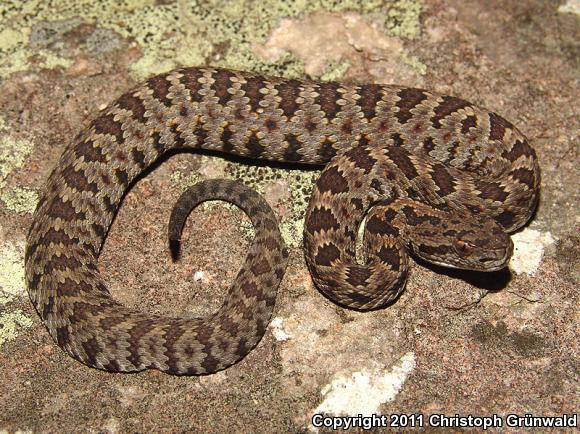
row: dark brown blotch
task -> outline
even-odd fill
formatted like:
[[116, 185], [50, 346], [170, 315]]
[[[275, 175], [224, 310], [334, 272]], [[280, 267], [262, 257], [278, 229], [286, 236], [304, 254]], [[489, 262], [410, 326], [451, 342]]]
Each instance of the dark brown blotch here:
[[309, 216], [307, 224], [308, 231], [313, 234], [319, 232], [326, 231], [334, 229], [338, 229], [340, 225], [338, 221], [330, 209], [317, 207], [312, 210]]
[[357, 101], [357, 104], [361, 109], [366, 118], [370, 121], [377, 115], [377, 110], [378, 104], [382, 99], [382, 86], [375, 84], [367, 84], [361, 86], [359, 92], [360, 97]]
[[115, 359], [113, 359], [103, 366], [103, 368], [105, 371], [114, 372], [120, 372], [121, 370], [121, 368], [118, 361]]
[[[178, 366], [175, 356], [178, 345], [178, 343], [185, 332], [185, 329], [182, 324], [175, 323], [173, 324], [169, 324], [164, 330], [164, 347], [167, 349], [163, 352], [168, 358], [168, 367], [173, 372], [178, 372]], [[129, 331], [130, 338], [129, 339], [130, 345], [129, 350], [132, 355], [128, 358], [132, 363], [136, 364], [140, 362], [140, 357], [138, 349], [142, 345], [141, 341], [143, 337], [155, 327], [155, 325], [152, 321], [144, 319], [140, 321]], [[196, 354], [189, 354], [190, 358], [194, 358]]]
[[114, 136], [118, 144], [122, 144], [124, 141], [122, 126], [122, 123], [114, 119], [114, 114], [110, 113], [100, 116], [94, 120], [92, 124], [95, 133], [105, 135], [110, 135]]
[[442, 101], [433, 110], [435, 114], [431, 119], [433, 127], [437, 128], [441, 128], [441, 122], [444, 118], [457, 111], [464, 108], [471, 107], [470, 103], [462, 99], [450, 96], [443, 96]]
[[138, 97], [131, 93], [127, 93], [118, 98], [117, 105], [121, 108], [129, 111], [132, 113], [132, 117], [142, 123], [145, 123], [147, 119], [145, 115], [146, 109], [144, 105], [142, 100]]
[[339, 91], [339, 84], [330, 82], [330, 83], [319, 83], [315, 89], [318, 94], [315, 98], [314, 103], [319, 105], [321, 110], [330, 121], [336, 117], [341, 110], [341, 106], [338, 104], [338, 100], [341, 99], [341, 95]]
[[257, 135], [257, 131], [252, 131], [251, 134], [247, 140], [246, 147], [248, 151], [248, 156], [251, 158], [259, 158], [263, 153], [265, 149]]
[[165, 145], [162, 141], [161, 136], [159, 132], [154, 132], [151, 137], [153, 144], [154, 149], [159, 153], [157, 154], [161, 154], [166, 151], [166, 147]]
[[409, 152], [404, 149], [400, 147], [392, 147], [387, 150], [388, 155], [392, 161], [401, 171], [407, 179], [411, 180], [418, 176], [418, 173], [414, 165], [409, 156]]
[[315, 264], [323, 266], [331, 266], [334, 262], [340, 258], [340, 252], [338, 248], [334, 244], [330, 243], [321, 247], [319, 247], [315, 258]]
[[391, 135], [391, 139], [393, 140], [393, 144], [394, 146], [399, 147], [404, 146], [404, 141], [402, 137], [399, 133], [395, 133]]
[[517, 160], [518, 158], [523, 156], [527, 157], [536, 158], [535, 152], [532, 147], [528, 144], [526, 140], [516, 140], [512, 147], [509, 151], [505, 151], [502, 153], [502, 157], [507, 159], [508, 161], [513, 162]]
[[254, 282], [246, 280], [240, 284], [240, 288], [244, 294], [248, 299], [252, 299], [257, 297], [259, 295], [259, 291], [258, 287]]
[[[38, 241], [38, 243], [48, 246], [51, 244], [55, 245], [72, 246], [76, 246], [79, 242], [79, 238], [67, 234], [64, 230], [51, 227]], [[28, 257], [28, 251], [27, 254]]]
[[58, 255], [54, 255], [49, 258], [45, 264], [44, 269], [44, 273], [48, 275], [52, 274], [55, 270], [64, 271], [73, 270], [77, 270], [82, 267], [87, 265], [82, 263], [74, 257], [68, 257], [64, 255], [56, 256]]
[[320, 146], [317, 151], [317, 154], [321, 157], [322, 161], [320, 162], [327, 162], [336, 155], [336, 151], [333, 146], [333, 142], [330, 139], [326, 138], [320, 145]]
[[[237, 347], [235, 351], [236, 354], [240, 359], [244, 357], [252, 348], [246, 340], [240, 337], [237, 343]], [[260, 334], [264, 331], [266, 327], [263, 322], [260, 321], [258, 325], [258, 331]]]
[[115, 175], [119, 183], [123, 185], [123, 186], [127, 186], [129, 182], [129, 177], [127, 171], [123, 169], [116, 169], [115, 171]]
[[423, 254], [427, 257], [440, 257], [445, 256], [451, 253], [452, 255], [451, 247], [446, 245], [442, 244], [436, 246], [432, 246], [427, 244], [420, 244], [419, 247], [419, 254]]
[[55, 302], [55, 297], [53, 296], [49, 296], [43, 306], [43, 308], [41, 314], [42, 319], [46, 320], [50, 314], [54, 312]]
[[43, 273], [34, 273], [31, 279], [29, 280], [28, 285], [29, 291], [33, 291], [38, 289], [38, 286], [43, 276]]
[[346, 279], [351, 285], [356, 287], [359, 286], [367, 286], [368, 280], [372, 274], [369, 268], [357, 265], [353, 265], [346, 269], [346, 275], [347, 275]]
[[365, 226], [365, 231], [371, 234], [383, 235], [387, 235], [398, 236], [399, 232], [396, 227], [388, 223], [388, 221], [394, 219], [396, 213], [392, 210], [388, 210], [386, 214], [385, 212], [381, 218], [375, 215], [368, 219]]
[[145, 167], [145, 154], [140, 150], [134, 147], [131, 151], [131, 155], [133, 160], [141, 169]]
[[350, 201], [354, 208], [360, 211], [363, 210], [364, 206], [363, 200], [359, 198], [351, 198]]
[[279, 106], [282, 110], [287, 119], [291, 119], [294, 115], [298, 108], [297, 98], [300, 96], [301, 87], [301, 83], [296, 80], [287, 80], [275, 86], [275, 88], [280, 98]]
[[[139, 351], [143, 344], [142, 344], [141, 340], [146, 334], [150, 332], [153, 327], [153, 321], [145, 319], [138, 322], [134, 324], [132, 328], [126, 332], [129, 333], [129, 337], [128, 341], [129, 345], [129, 356], [126, 358], [135, 366], [141, 366], [141, 355]], [[121, 322], [125, 320], [124, 318], [120, 318]]]
[[416, 226], [420, 225], [424, 223], [428, 223], [434, 226], [441, 224], [441, 218], [427, 214], [421, 214], [417, 213], [413, 207], [407, 205], [402, 207], [402, 211], [405, 217], [408, 224], [412, 226]]
[[259, 276], [263, 274], [269, 273], [271, 271], [271, 267], [266, 259], [262, 259], [258, 261], [251, 265], [250, 269], [254, 275]]
[[449, 164], [456, 158], [457, 154], [457, 150], [459, 149], [460, 145], [459, 141], [456, 141], [452, 142], [447, 151], [448, 155], [447, 159], [445, 161], [446, 164]]
[[207, 140], [209, 133], [203, 126], [203, 124], [199, 123], [195, 127], [194, 131], [194, 135], [197, 139], [197, 141], [196, 146], [200, 148], [202, 147]]
[[414, 108], [427, 98], [425, 91], [421, 89], [411, 88], [403, 88], [398, 93], [399, 100], [395, 105], [400, 109], [395, 115], [399, 121], [399, 122], [403, 124], [407, 122], [414, 114], [410, 111]]
[[440, 196], [444, 197], [455, 191], [455, 185], [453, 176], [450, 175], [447, 169], [443, 165], [439, 164], [434, 164], [432, 167], [432, 171], [431, 176], [435, 184], [438, 188], [438, 192]]
[[515, 220], [516, 216], [513, 212], [509, 211], [503, 211], [502, 213], [498, 215], [495, 219], [502, 227], [507, 229], [511, 228], [512, 225]]
[[420, 244], [419, 247], [419, 252], [424, 254], [430, 257], [441, 257], [446, 255], [451, 252], [451, 247], [441, 244], [436, 246], [424, 244]]
[[269, 131], [273, 131], [278, 128], [278, 124], [277, 124], [276, 120], [272, 119], [273, 118], [269, 118], [265, 120], [264, 125], [268, 130]]
[[300, 161], [302, 159], [302, 155], [299, 152], [303, 145], [295, 134], [290, 133], [285, 135], [285, 142], [288, 144], [283, 157], [285, 161], [294, 162]]
[[465, 134], [469, 132], [471, 128], [475, 128], [477, 125], [477, 117], [474, 115], [468, 115], [466, 118], [461, 121], [461, 131], [464, 135]]
[[503, 188], [499, 182], [493, 182], [483, 181], [481, 182], [476, 182], [476, 187], [480, 192], [478, 196], [484, 199], [489, 200], [495, 201], [503, 203], [509, 194]]
[[170, 130], [173, 136], [174, 142], [174, 147], [184, 147], [186, 143], [185, 139], [182, 136], [178, 128], [178, 124], [172, 124], [170, 128]]
[[346, 117], [340, 126], [341, 132], [346, 136], [351, 136], [353, 132], [353, 124], [351, 119]]
[[375, 178], [375, 179], [372, 180], [370, 186], [380, 195], [384, 195], [384, 193], [385, 193], [381, 184], [379, 180]]
[[66, 348], [70, 342], [70, 336], [67, 325], [62, 327], [57, 327], [56, 330], [56, 338], [58, 345], [62, 348]]
[[369, 295], [366, 295], [359, 291], [353, 291], [355, 292], [350, 292], [346, 294], [350, 301], [352, 306], [363, 306], [367, 304], [372, 301], [373, 301], [373, 297]]
[[[78, 282], [76, 282], [70, 278], [66, 277], [62, 283], [58, 285], [56, 289], [56, 293], [57, 297], [63, 299], [66, 297], [72, 298], [89, 294], [94, 294], [94, 290], [96, 289], [93, 285], [86, 282], [82, 280]], [[108, 294], [108, 290], [104, 293]]]
[[394, 246], [388, 245], [383, 245], [376, 254], [376, 255], [383, 263], [388, 264], [393, 271], [398, 271], [401, 267], [401, 254], [398, 248]]
[[203, 368], [204, 372], [210, 373], [211, 372], [215, 372], [218, 368], [220, 361], [211, 354], [210, 353], [206, 353], [205, 357], [201, 364], [202, 368]]
[[489, 112], [490, 131], [489, 136], [491, 140], [499, 140], [499, 141], [503, 140], [506, 129], [513, 129], [513, 125], [502, 117], [493, 112]]
[[180, 81], [189, 92], [192, 102], [200, 102], [203, 100], [203, 96], [200, 92], [203, 86], [199, 79], [203, 77], [203, 71], [195, 68], [184, 70], [183, 75], [180, 79]]
[[526, 168], [518, 168], [510, 171], [510, 176], [514, 179], [528, 187], [530, 190], [534, 189], [535, 179], [534, 172]]
[[324, 170], [321, 175], [317, 181], [316, 185], [320, 193], [329, 192], [334, 194], [348, 192], [348, 183], [342, 174], [336, 166], [333, 166], [329, 168]]
[[70, 201], [65, 201], [60, 197], [55, 197], [52, 202], [51, 202], [47, 211], [47, 214], [53, 218], [60, 218], [66, 221], [83, 220], [87, 217], [83, 211], [77, 211]]
[[229, 125], [226, 125], [224, 128], [220, 138], [222, 145], [222, 149], [226, 152], [230, 152], [233, 150], [234, 146], [232, 139], [234, 135], [232, 130], [231, 130]]
[[431, 137], [427, 137], [423, 142], [423, 149], [427, 151], [427, 153], [428, 153], [434, 149], [435, 149], [436, 145], [435, 147], [434, 139]]
[[276, 252], [276, 251], [280, 250], [280, 244], [279, 242], [276, 238], [269, 236], [268, 237], [262, 240], [262, 245], [267, 249], [272, 252]]
[[87, 192], [98, 193], [98, 185], [95, 183], [88, 180], [85, 173], [81, 170], [77, 171], [73, 165], [69, 165], [64, 169], [62, 171], [62, 175], [67, 185], [72, 188], [80, 192], [87, 191]]
[[257, 77], [246, 77], [246, 81], [241, 87], [241, 88], [245, 95], [249, 100], [248, 102], [252, 111], [257, 112], [260, 107], [260, 103], [264, 98], [266, 96], [259, 91], [266, 86], [263, 78]]
[[214, 91], [216, 97], [221, 105], [226, 105], [231, 99], [233, 95], [228, 92], [232, 84], [231, 79], [232, 75], [228, 70], [218, 69], [213, 73], [212, 77], [214, 81], [211, 87]]
[[370, 151], [367, 147], [358, 146], [352, 149], [345, 153], [345, 156], [353, 162], [357, 168], [359, 168], [363, 170], [365, 174], [369, 174], [372, 169], [377, 161], [376, 159], [371, 156]]
[[162, 74], [151, 78], [148, 80], [147, 85], [153, 92], [153, 96], [164, 105], [169, 108], [172, 104], [172, 102], [169, 96], [171, 84], [168, 78], [168, 74]]
[[91, 227], [92, 230], [99, 239], [101, 239], [104, 237], [105, 231], [105, 227], [101, 225], [96, 223], [92, 223], [90, 227]]
[[102, 202], [106, 209], [108, 213], [114, 213], [116, 210], [116, 205], [108, 195], [104, 194], [102, 198]]

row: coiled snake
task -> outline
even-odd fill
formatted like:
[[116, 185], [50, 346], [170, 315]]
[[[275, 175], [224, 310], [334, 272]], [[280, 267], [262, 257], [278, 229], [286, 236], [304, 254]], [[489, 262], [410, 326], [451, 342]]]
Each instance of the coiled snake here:
[[[26, 249], [26, 276], [30, 298], [54, 340], [71, 356], [88, 365], [110, 371], [138, 371], [152, 367], [172, 374], [200, 374], [218, 371], [243, 358], [265, 333], [288, 257], [272, 211], [258, 195], [233, 181], [207, 181], [185, 192], [174, 208], [169, 228], [171, 243], [177, 243], [187, 214], [198, 202], [214, 198], [235, 202], [249, 214], [256, 228], [256, 239], [219, 312], [207, 319], [167, 318], [130, 310], [112, 299], [95, 267], [104, 238], [123, 196], [131, 182], [169, 148], [202, 148], [258, 159], [326, 165], [314, 189], [305, 220], [304, 241], [307, 265], [318, 288], [329, 298], [342, 305], [361, 310], [374, 309], [394, 300], [403, 288], [407, 272], [407, 251], [439, 265], [490, 272], [505, 267], [514, 249], [507, 233], [520, 228], [531, 217], [539, 196], [540, 174], [536, 155], [524, 136], [504, 118], [458, 98], [436, 94], [420, 89], [378, 84], [352, 85], [291, 80], [220, 69], [183, 68], [157, 76], [124, 95], [102, 112], [65, 152], [47, 182], [33, 218]], [[366, 215], [363, 249], [365, 264], [357, 262], [355, 247], [358, 229]]]

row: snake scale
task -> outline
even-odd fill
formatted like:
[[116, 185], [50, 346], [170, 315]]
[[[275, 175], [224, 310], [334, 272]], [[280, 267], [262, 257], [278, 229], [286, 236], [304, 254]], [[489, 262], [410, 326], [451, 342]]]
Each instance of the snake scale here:
[[[322, 83], [278, 78], [215, 68], [182, 68], [154, 77], [111, 103], [65, 151], [44, 187], [27, 239], [26, 277], [30, 298], [54, 340], [68, 354], [87, 365], [110, 371], [137, 371], [151, 368], [174, 374], [204, 374], [223, 369], [244, 357], [260, 340], [268, 324], [288, 258], [273, 212], [259, 196], [236, 182], [214, 180], [192, 187], [176, 202], [169, 226], [170, 243], [178, 243], [185, 217], [198, 202], [211, 199], [229, 200], [248, 212], [256, 229], [255, 241], [221, 308], [211, 318], [195, 319], [161, 317], [132, 310], [113, 300], [97, 269], [99, 253], [115, 213], [130, 183], [170, 148], [202, 148], [256, 159], [324, 165], [306, 213], [304, 240], [306, 260], [316, 286], [332, 301], [359, 310], [376, 309], [394, 300], [405, 285], [408, 251], [427, 261], [446, 266], [472, 270], [493, 271], [505, 267], [514, 249], [508, 234], [526, 223], [535, 209], [539, 197], [540, 173], [536, 155], [521, 132], [500, 116], [461, 99], [412, 88], [391, 85]], [[362, 250], [357, 257], [357, 231], [366, 219]]]

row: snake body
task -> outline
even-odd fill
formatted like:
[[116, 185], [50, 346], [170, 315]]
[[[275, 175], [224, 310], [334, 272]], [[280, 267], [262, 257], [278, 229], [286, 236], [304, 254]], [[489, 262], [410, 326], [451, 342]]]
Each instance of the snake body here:
[[[317, 287], [329, 298], [348, 307], [363, 310], [378, 308], [395, 299], [406, 283], [408, 250], [431, 263], [490, 272], [506, 266], [513, 248], [508, 233], [522, 226], [531, 216], [538, 201], [540, 176], [536, 154], [520, 131], [500, 116], [461, 99], [412, 88], [375, 84], [353, 85], [284, 79], [222, 69], [184, 68], [156, 76], [116, 100], [66, 149], [44, 188], [27, 238], [26, 275], [30, 298], [52, 337], [68, 354], [86, 364], [103, 370], [128, 372], [152, 368], [179, 375], [212, 373], [238, 361], [256, 345], [268, 324], [287, 257], [272, 211], [256, 195], [234, 182], [210, 181], [187, 191], [176, 204], [169, 227], [170, 241], [177, 242], [188, 211], [200, 201], [215, 198], [232, 201], [247, 211], [256, 227], [256, 239], [221, 309], [208, 319], [189, 319], [154, 316], [126, 308], [112, 299], [97, 270], [98, 254], [121, 199], [133, 180], [170, 148], [204, 148], [256, 159], [326, 165], [315, 187], [306, 216], [304, 236], [306, 260]], [[356, 259], [357, 230], [366, 216], [362, 261]]]

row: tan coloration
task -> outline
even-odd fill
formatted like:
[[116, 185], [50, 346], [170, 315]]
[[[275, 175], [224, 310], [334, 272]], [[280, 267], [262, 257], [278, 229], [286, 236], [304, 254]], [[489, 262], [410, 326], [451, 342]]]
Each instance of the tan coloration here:
[[[187, 68], [157, 76], [117, 100], [67, 149], [49, 179], [38, 206], [28, 238], [26, 258], [26, 276], [31, 300], [57, 343], [73, 357], [91, 366], [112, 371], [134, 371], [153, 368], [174, 374], [196, 374], [214, 372], [239, 360], [259, 341], [267, 325], [287, 258], [274, 219], [254, 195], [236, 184], [217, 181], [196, 187], [177, 203], [169, 232], [174, 243], [192, 203], [214, 197], [232, 201], [247, 210], [256, 226], [263, 225], [266, 235], [259, 234], [221, 310], [211, 318], [194, 320], [153, 316], [130, 310], [112, 300], [97, 271], [96, 264], [104, 238], [126, 189], [139, 174], [168, 149], [184, 147], [210, 149], [259, 159], [327, 165], [317, 183], [306, 218], [305, 229], [306, 258], [317, 287], [338, 303], [357, 309], [373, 309], [393, 300], [404, 286], [407, 270], [407, 248], [428, 261], [455, 267], [490, 271], [504, 267], [513, 249], [507, 233], [520, 227], [530, 218], [538, 199], [540, 176], [535, 153], [521, 133], [501, 117], [459, 99], [396, 86], [362, 86], [288, 80], [226, 70]], [[356, 263], [355, 247], [357, 230], [366, 213], [368, 217], [365, 235], [366, 264]]]

